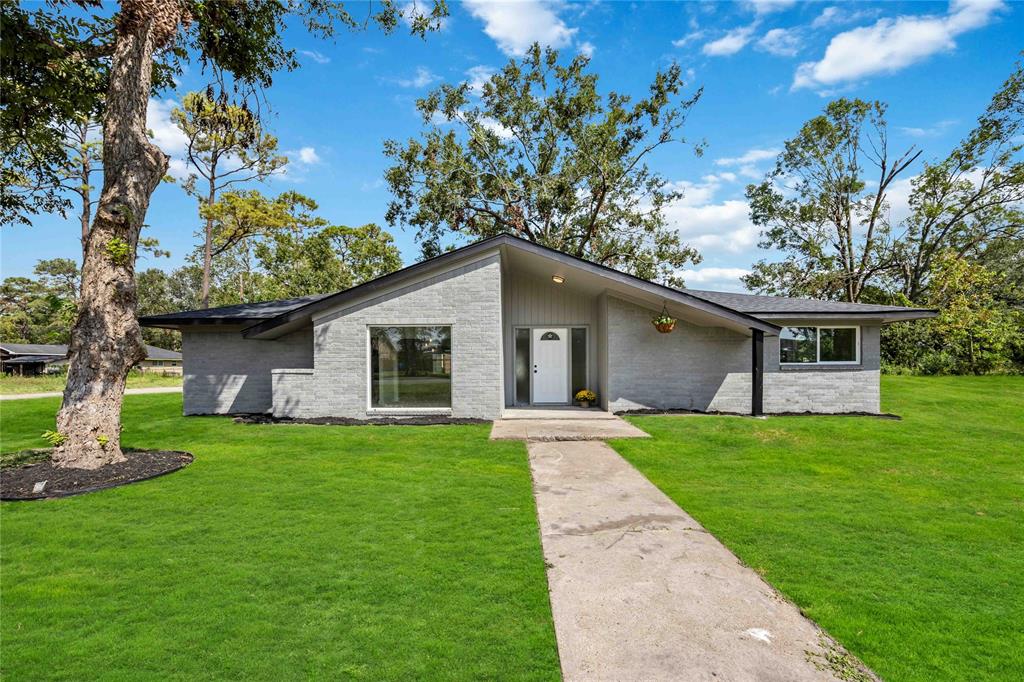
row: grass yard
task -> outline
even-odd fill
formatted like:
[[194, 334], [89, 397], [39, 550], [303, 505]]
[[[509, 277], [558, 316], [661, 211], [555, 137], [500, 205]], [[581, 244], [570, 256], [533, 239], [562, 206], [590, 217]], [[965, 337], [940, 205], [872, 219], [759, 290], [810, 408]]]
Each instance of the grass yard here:
[[[188, 449], [197, 460], [184, 470], [162, 478], [79, 497], [2, 505], [1, 676], [6, 679], [410, 679], [558, 679], [559, 668], [528, 467], [522, 443], [489, 443], [489, 426], [413, 427], [240, 426], [225, 418], [182, 418], [180, 395], [128, 396], [125, 401], [125, 446]], [[2, 403], [2, 450], [42, 446], [39, 433], [52, 426], [58, 398]]]
[[903, 421], [835, 417], [825, 418], [792, 417], [755, 420], [736, 418], [661, 416], [629, 419], [655, 437], [648, 441], [616, 441], [613, 446], [681, 506], [887, 680], [1024, 680], [1024, 377], [883, 377], [883, 409], [903, 415]]
[[[21, 376], [0, 374], [0, 395], [52, 392], [63, 392], [66, 382], [66, 376], [62, 374], [49, 375]], [[127, 382], [127, 388], [134, 388], [182, 386], [182, 376], [164, 376], [160, 374], [132, 371], [129, 376]]]

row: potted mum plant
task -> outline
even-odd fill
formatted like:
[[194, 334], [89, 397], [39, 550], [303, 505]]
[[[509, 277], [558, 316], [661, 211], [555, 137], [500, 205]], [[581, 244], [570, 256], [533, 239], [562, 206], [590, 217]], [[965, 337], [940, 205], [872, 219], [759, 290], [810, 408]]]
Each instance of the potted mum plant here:
[[664, 304], [661, 313], [652, 319], [652, 323], [659, 333], [669, 333], [673, 330], [677, 320], [668, 315], [667, 307]]
[[596, 394], [592, 391], [588, 389], [582, 389], [575, 394], [575, 399], [578, 403], [580, 407], [587, 408], [589, 407], [591, 403], [596, 401]]

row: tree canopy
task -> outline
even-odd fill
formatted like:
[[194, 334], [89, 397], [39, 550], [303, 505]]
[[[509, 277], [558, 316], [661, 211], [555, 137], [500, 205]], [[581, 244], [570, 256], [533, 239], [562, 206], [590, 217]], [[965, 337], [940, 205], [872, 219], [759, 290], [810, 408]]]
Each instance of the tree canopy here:
[[600, 95], [597, 75], [588, 71], [589, 59], [581, 54], [564, 64], [557, 51], [533, 46], [522, 60], [513, 59], [475, 91], [469, 83], [443, 85], [416, 103], [427, 129], [419, 138], [386, 141], [385, 153], [393, 163], [385, 177], [394, 196], [387, 213], [388, 224], [413, 226], [427, 256], [455, 240], [481, 238], [505, 232], [647, 278], [679, 284], [679, 269], [701, 259], [695, 249], [681, 243], [677, 232], [666, 224], [664, 208], [682, 195], [646, 163], [659, 148], [686, 144], [682, 131], [688, 112], [699, 101], [701, 90], [685, 96], [680, 67], [675, 64], [655, 74], [646, 96], [637, 100], [616, 92]]

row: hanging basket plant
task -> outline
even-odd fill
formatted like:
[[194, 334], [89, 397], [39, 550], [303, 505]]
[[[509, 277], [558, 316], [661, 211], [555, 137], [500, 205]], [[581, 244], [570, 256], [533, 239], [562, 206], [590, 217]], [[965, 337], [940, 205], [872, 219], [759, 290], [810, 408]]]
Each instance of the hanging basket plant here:
[[665, 334], [672, 332], [677, 321], [677, 320], [668, 315], [667, 307], [663, 303], [663, 308], [660, 314], [652, 319], [652, 323], [658, 332]]

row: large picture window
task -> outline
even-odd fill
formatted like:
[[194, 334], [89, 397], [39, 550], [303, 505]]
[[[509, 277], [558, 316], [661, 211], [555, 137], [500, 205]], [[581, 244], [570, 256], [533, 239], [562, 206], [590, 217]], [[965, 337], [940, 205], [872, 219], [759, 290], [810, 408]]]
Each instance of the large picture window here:
[[451, 408], [451, 326], [418, 326], [413, 327], [370, 327], [371, 383], [371, 408]]
[[855, 364], [859, 362], [859, 327], [785, 327], [780, 334], [780, 363], [785, 364]]

